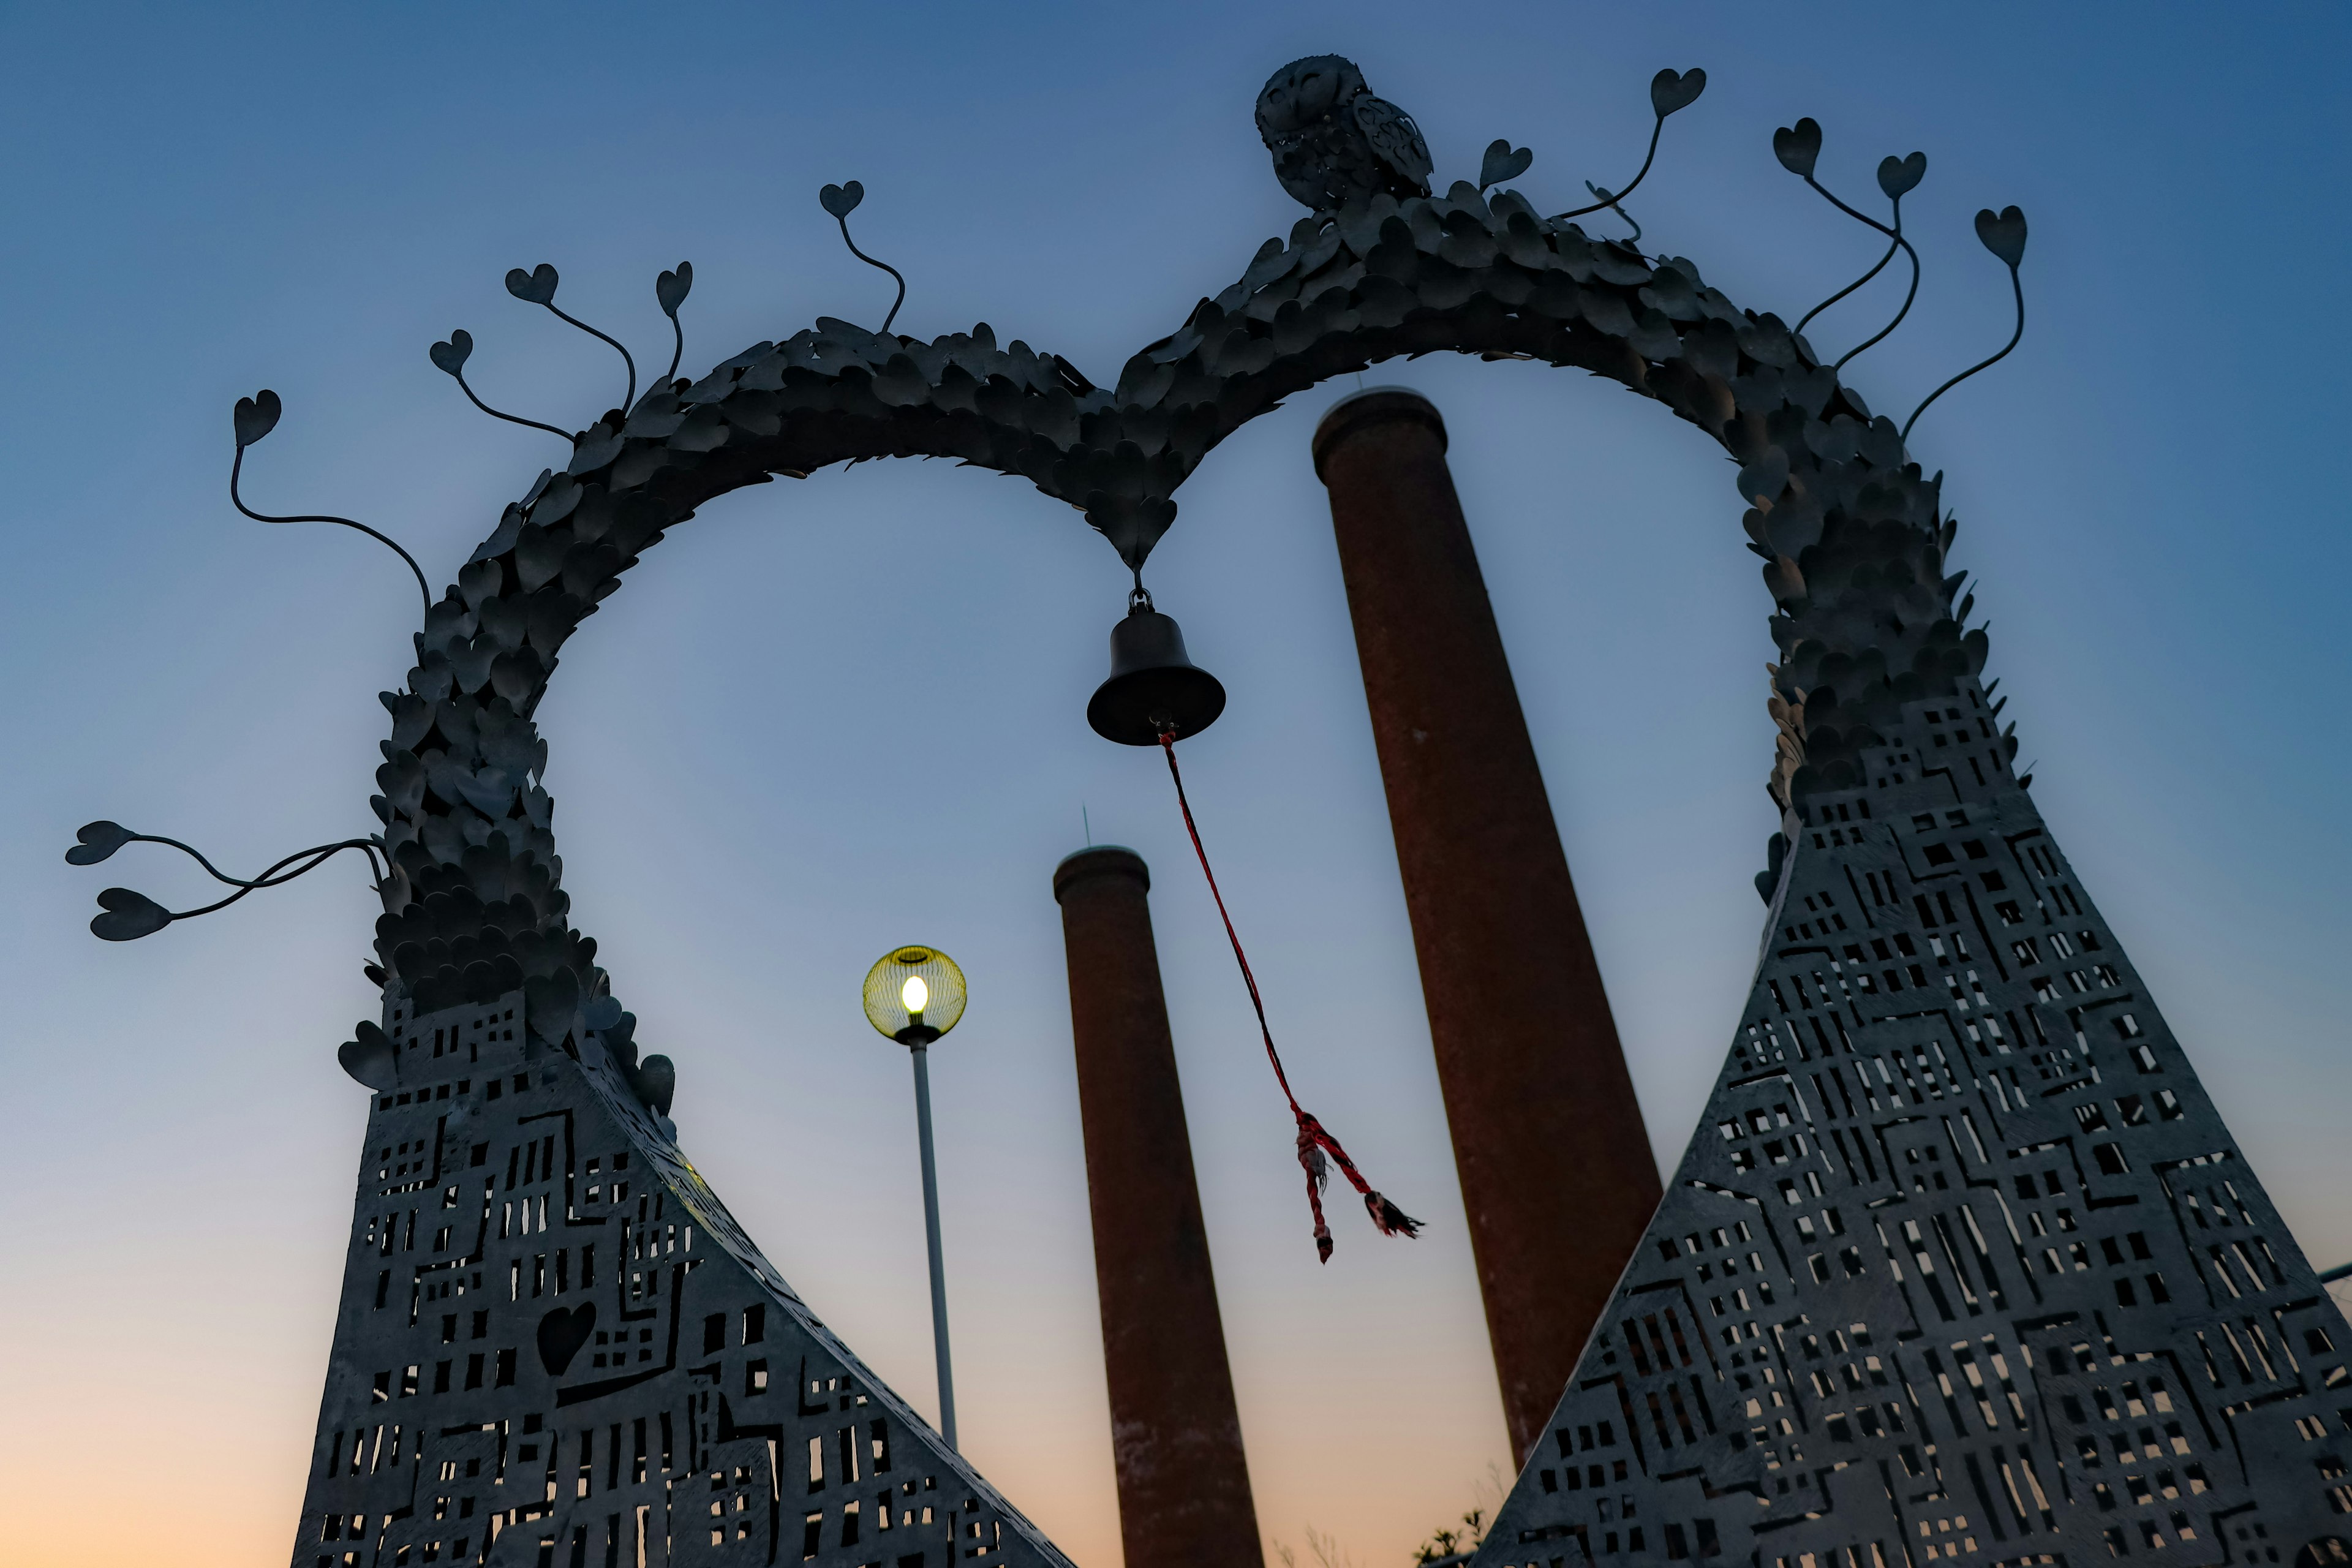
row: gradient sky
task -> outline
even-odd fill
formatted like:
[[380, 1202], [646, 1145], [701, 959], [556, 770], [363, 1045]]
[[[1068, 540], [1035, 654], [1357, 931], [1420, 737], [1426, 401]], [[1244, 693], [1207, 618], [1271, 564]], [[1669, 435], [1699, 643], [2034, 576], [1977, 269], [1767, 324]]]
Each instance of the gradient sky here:
[[[1849, 379], [1898, 414], [2009, 331], [2006, 279], [1969, 227], [1979, 206], [2021, 204], [2032, 222], [2023, 347], [1923, 419], [2039, 799], [2256, 1166], [2322, 1266], [2352, 1257], [2342, 435], [2351, 15], [2342, 5], [16, 5], [0, 12], [0, 1565], [273, 1560], [294, 1527], [337, 1291], [362, 1100], [332, 1049], [373, 1014], [370, 899], [356, 864], [128, 947], [84, 923], [116, 881], [184, 907], [200, 891], [161, 850], [78, 872], [59, 854], [82, 821], [108, 817], [194, 840], [231, 868], [371, 828], [375, 695], [410, 664], [416, 603], [399, 563], [349, 531], [237, 518], [226, 497], [230, 403], [268, 384], [285, 422], [247, 468], [263, 510], [351, 511], [403, 539], [443, 583], [560, 444], [473, 412], [425, 348], [467, 326], [492, 403], [571, 427], [619, 391], [614, 356], [503, 293], [508, 267], [553, 261], [565, 304], [638, 348], [667, 352], [651, 282], [690, 258], [687, 370], [816, 316], [879, 322], [888, 282], [843, 252], [814, 197], [824, 182], [859, 178], [860, 242], [908, 275], [901, 328], [928, 335], [982, 320], [1108, 379], [1298, 215], [1271, 178], [1249, 108], [1284, 61], [1339, 50], [1428, 134], [1442, 182], [1497, 135], [1533, 146], [1539, 202], [1623, 182], [1647, 132], [1647, 78], [1663, 65], [1710, 73], [1631, 204], [1650, 242], [1750, 307], [1793, 318], [1859, 271], [1869, 238], [1778, 168], [1768, 137], [1815, 115], [1825, 179], [1850, 197], [1885, 154], [1925, 149], [1929, 170], [1906, 206], [1928, 269], [1913, 321]], [[1063, 970], [1049, 875], [1085, 839], [1136, 847], [1156, 867], [1153, 903], [1261, 1521], [1271, 1541], [1333, 1534], [1368, 1568], [1476, 1500], [1507, 1458], [1334, 549], [1307, 450], [1313, 422], [1353, 377], [1256, 421], [1195, 477], [1150, 574], [1234, 698], [1187, 776], [1303, 1097], [1430, 1234], [1386, 1242], [1340, 1214], [1339, 1253], [1318, 1268], [1297, 1192], [1288, 1124], [1156, 759], [1097, 740], [1081, 722], [1125, 574], [1070, 510], [1017, 483], [940, 464], [869, 465], [725, 499], [678, 529], [568, 650], [542, 712], [574, 917], [666, 1052], [683, 1144], [804, 1298], [922, 1411], [933, 1408], [911, 1110], [902, 1057], [857, 1012], [858, 981], [879, 952], [933, 942], [972, 986], [966, 1022], [935, 1055], [961, 1415], [966, 1449], [1087, 1568], [1119, 1561]], [[1522, 364], [1393, 364], [1367, 378], [1419, 386], [1444, 410], [1454, 464], [1662, 1165], [1694, 1122], [1743, 1000], [1764, 849], [1767, 605], [1721, 454], [1613, 384]], [[1894, 306], [1876, 285], [1809, 335], [1842, 350]]]

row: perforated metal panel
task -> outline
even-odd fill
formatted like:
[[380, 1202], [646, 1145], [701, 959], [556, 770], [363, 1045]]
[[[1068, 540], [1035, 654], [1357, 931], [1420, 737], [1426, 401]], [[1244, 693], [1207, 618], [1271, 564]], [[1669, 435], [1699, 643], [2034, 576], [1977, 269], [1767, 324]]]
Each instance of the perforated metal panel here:
[[595, 1032], [575, 1037], [577, 1056], [532, 1038], [525, 994], [391, 1020], [401, 1087], [373, 1095], [339, 1317], [295, 1565], [460, 1563], [608, 1568], [650, 1563], [1064, 1564], [1066, 1561], [821, 1324], [753, 1245], [624, 1079]]
[[1906, 704], [1894, 733], [1859, 754], [1864, 785], [1802, 797], [1746, 1013], [1704, 1116], [1540, 1445], [1499, 1512], [1480, 1567], [1697, 1559], [1787, 1568], [2032, 1563], [2268, 1563], [2335, 1561], [2352, 1510], [2352, 1335], [2223, 1126], [2150, 994], [2006, 766], [1982, 691], [1964, 679], [1955, 695]]

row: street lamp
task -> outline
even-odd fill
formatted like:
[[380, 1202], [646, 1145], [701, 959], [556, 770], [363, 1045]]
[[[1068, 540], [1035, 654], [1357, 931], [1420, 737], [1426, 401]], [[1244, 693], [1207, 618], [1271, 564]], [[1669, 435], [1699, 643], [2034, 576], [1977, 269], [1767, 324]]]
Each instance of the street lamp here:
[[950, 1450], [957, 1447], [957, 1440], [928, 1071], [928, 1047], [953, 1027], [964, 1012], [967, 992], [963, 973], [951, 959], [935, 949], [912, 944], [893, 950], [871, 966], [864, 984], [865, 1016], [879, 1033], [908, 1047], [911, 1056], [916, 1099], [941, 1432]]

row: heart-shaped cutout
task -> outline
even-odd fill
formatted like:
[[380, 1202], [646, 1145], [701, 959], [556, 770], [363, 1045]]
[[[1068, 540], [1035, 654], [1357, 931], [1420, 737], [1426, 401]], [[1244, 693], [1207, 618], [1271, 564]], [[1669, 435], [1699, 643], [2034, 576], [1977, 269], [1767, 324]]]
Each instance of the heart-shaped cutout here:
[[2027, 222], [2019, 206], [2011, 205], [1996, 214], [1990, 209], [1980, 210], [1974, 219], [1977, 235], [1986, 247], [2013, 269], [2021, 265], [2027, 240]]
[[689, 294], [693, 281], [693, 271], [690, 262], [681, 261], [675, 271], [666, 270], [660, 273], [656, 281], [656, 300], [662, 310], [673, 319]]
[[580, 1350], [587, 1343], [593, 1331], [597, 1308], [592, 1300], [572, 1309], [556, 1308], [542, 1316], [535, 1333], [537, 1348], [543, 1366], [551, 1376], [562, 1376]]
[[1696, 101], [1705, 90], [1706, 77], [1704, 68], [1695, 68], [1680, 74], [1671, 69], [1663, 69], [1654, 77], [1651, 86], [1651, 97], [1655, 115], [1662, 120]]
[[134, 940], [162, 930], [174, 918], [159, 904], [129, 889], [112, 888], [102, 890], [96, 899], [104, 911], [90, 921], [91, 932], [102, 940], [116, 942]]
[[462, 329], [453, 330], [448, 340], [433, 343], [428, 350], [428, 355], [435, 366], [453, 377], [459, 375], [473, 350], [473, 341], [469, 333]]
[[1531, 166], [1533, 155], [1531, 149], [1522, 147], [1514, 149], [1507, 140], [1498, 139], [1487, 147], [1482, 160], [1479, 185], [1481, 189], [1517, 177]]
[[137, 836], [131, 830], [110, 821], [100, 820], [86, 825], [78, 831], [78, 843], [65, 853], [68, 863], [76, 866], [90, 866], [103, 861]]
[[838, 219], [844, 219], [861, 204], [865, 193], [861, 182], [851, 180], [843, 184], [825, 184], [820, 192], [820, 201], [824, 209]]
[[1927, 162], [1924, 152], [1916, 151], [1906, 158], [1898, 159], [1890, 155], [1883, 160], [1877, 170], [1877, 181], [1882, 190], [1889, 198], [1897, 200], [1919, 184], [1924, 176]]
[[1771, 139], [1777, 159], [1790, 172], [1810, 179], [1814, 172], [1822, 143], [1822, 127], [1811, 117], [1799, 119], [1794, 127], [1777, 129]]
[[277, 393], [264, 388], [254, 398], [238, 398], [233, 411], [233, 423], [236, 446], [240, 450], [258, 442], [273, 430], [281, 416], [282, 405]]
[[550, 306], [556, 295], [559, 280], [557, 270], [551, 264], [541, 263], [528, 274], [519, 268], [510, 269], [505, 279], [507, 289], [513, 296], [527, 302]]

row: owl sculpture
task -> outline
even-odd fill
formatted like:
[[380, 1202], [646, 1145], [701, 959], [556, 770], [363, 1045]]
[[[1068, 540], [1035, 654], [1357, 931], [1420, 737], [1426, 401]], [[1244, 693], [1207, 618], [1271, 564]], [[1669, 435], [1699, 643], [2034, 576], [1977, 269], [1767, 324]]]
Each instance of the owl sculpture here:
[[1330, 210], [1383, 191], [1399, 197], [1427, 195], [1432, 163], [1424, 140], [1410, 115], [1370, 93], [1358, 67], [1341, 57], [1328, 55], [1300, 58], [1275, 73], [1258, 96], [1255, 115], [1263, 141], [1273, 154], [1277, 179], [1291, 195], [1315, 210]]

